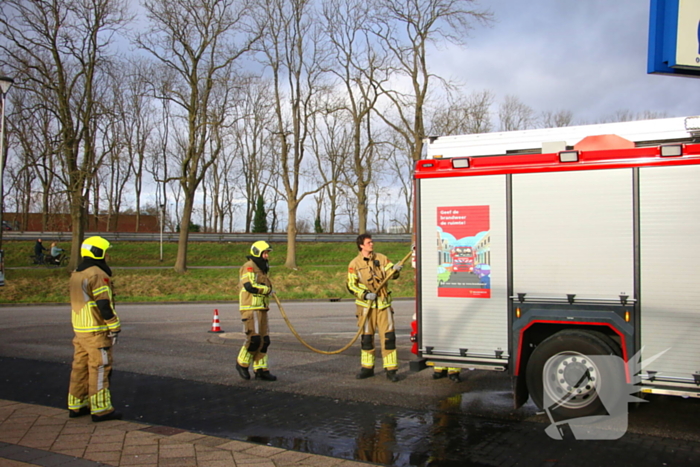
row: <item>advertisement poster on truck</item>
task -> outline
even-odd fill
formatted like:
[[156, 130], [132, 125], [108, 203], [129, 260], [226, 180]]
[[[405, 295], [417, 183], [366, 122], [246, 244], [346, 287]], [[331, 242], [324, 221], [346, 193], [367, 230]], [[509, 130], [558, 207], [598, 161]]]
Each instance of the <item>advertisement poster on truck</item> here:
[[439, 263], [437, 274], [438, 297], [449, 297], [490, 298], [490, 269], [488, 249], [488, 243], [490, 224], [490, 211], [489, 206], [446, 206], [437, 208], [438, 253]]

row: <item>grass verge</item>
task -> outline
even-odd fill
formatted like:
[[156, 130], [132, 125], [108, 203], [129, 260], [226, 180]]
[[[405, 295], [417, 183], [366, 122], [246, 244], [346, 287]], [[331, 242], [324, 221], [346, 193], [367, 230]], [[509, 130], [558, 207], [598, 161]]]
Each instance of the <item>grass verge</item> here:
[[[164, 244], [164, 262], [159, 262], [159, 243], [122, 242], [111, 247], [108, 262], [112, 269], [117, 302], [238, 301], [238, 271], [248, 253], [249, 243], [191, 243], [188, 248], [188, 266], [202, 266], [210, 268], [190, 268], [185, 274], [178, 274], [173, 271], [177, 247], [175, 243]], [[271, 256], [271, 276], [276, 292], [281, 300], [352, 299], [345, 286], [347, 275], [347, 265], [358, 252], [354, 243], [318, 243], [298, 242], [297, 247], [297, 271], [284, 267], [287, 249], [287, 244], [274, 244]], [[43, 266], [26, 267], [35, 242], [5, 242], [5, 286], [0, 289], [0, 303], [69, 303], [68, 282], [70, 274], [69, 270]], [[414, 297], [413, 271], [407, 261], [404, 271], [399, 279], [390, 283], [393, 297]], [[375, 244], [376, 250], [386, 255], [396, 263], [410, 251], [410, 244], [388, 242]], [[60, 245], [67, 250], [70, 245]], [[144, 269], [131, 269], [138, 266]]]

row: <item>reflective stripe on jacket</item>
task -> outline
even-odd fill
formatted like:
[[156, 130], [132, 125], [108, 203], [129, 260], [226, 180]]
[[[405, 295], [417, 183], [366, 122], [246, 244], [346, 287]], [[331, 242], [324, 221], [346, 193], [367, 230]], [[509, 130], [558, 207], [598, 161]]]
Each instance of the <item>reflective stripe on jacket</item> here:
[[[73, 329], [77, 333], [120, 331], [120, 321], [114, 309], [113, 292], [111, 279], [104, 271], [97, 266], [93, 266], [82, 271], [74, 271], [71, 276], [70, 283], [70, 289]], [[114, 316], [106, 321], [98, 308], [96, 301], [107, 300]]]
[[[239, 284], [240, 288], [239, 297], [239, 308], [241, 311], [248, 310], [269, 310], [269, 295], [272, 289], [272, 285], [268, 276], [251, 260], [250, 260], [241, 267]], [[247, 282], [261, 293], [250, 293], [245, 288]]]
[[373, 307], [381, 310], [391, 306], [391, 297], [386, 284], [379, 292], [377, 288], [387, 275], [392, 274], [392, 279], [398, 278], [398, 272], [392, 272], [393, 263], [389, 261], [385, 255], [373, 252], [368, 258], [364, 258], [360, 252], [350, 263], [348, 269], [347, 289], [356, 297], [356, 304], [365, 308], [370, 306], [371, 302], [364, 299], [365, 292], [372, 292], [377, 293], [377, 298], [374, 302]]

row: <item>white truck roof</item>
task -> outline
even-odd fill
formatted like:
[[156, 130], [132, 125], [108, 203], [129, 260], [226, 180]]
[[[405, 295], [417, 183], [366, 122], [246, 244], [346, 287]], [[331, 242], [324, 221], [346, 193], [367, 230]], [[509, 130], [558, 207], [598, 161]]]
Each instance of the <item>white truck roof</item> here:
[[511, 153], [547, 153], [560, 151], [574, 145], [587, 136], [614, 134], [641, 145], [649, 143], [667, 142], [688, 139], [692, 134], [686, 127], [686, 119], [700, 119], [700, 117], [679, 117], [673, 118], [634, 121], [527, 130], [450, 136], [430, 137], [425, 139], [428, 159], [473, 156], [501, 155]]

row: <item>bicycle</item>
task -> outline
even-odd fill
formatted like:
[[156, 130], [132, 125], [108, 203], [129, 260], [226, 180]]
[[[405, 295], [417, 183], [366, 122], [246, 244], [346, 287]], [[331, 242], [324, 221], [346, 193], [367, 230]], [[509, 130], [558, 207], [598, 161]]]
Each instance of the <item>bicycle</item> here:
[[49, 255], [45, 255], [38, 257], [35, 255], [29, 255], [29, 265], [36, 266], [54, 266], [59, 267], [66, 266], [70, 258], [70, 255], [61, 254], [57, 259]]
[[29, 265], [47, 265], [46, 259], [46, 255], [36, 256], [38, 255], [29, 255]]

